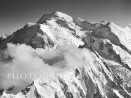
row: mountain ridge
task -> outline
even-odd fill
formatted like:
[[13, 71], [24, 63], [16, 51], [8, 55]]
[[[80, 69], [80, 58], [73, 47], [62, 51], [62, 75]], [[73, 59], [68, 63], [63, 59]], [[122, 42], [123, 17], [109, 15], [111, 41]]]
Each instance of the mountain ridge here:
[[[72, 45], [78, 48], [78, 52], [82, 50], [82, 55], [84, 55], [87, 61], [86, 60], [87, 65], [81, 66], [75, 69], [71, 69], [68, 71], [69, 75], [68, 79], [64, 79], [63, 77], [59, 76], [52, 80], [47, 79], [46, 80], [35, 80], [28, 86], [20, 92], [15, 95], [4, 92], [1, 98], [26, 98], [26, 96], [29, 98], [42, 98], [40, 97], [49, 98], [130, 98], [131, 96], [130, 90], [131, 84], [130, 85], [131, 57], [131, 30], [130, 26], [123, 28], [116, 25], [112, 22], [107, 22], [103, 21], [99, 23], [91, 23], [86, 21], [79, 18], [73, 18], [70, 16], [58, 11], [49, 14], [45, 14], [35, 23], [27, 23], [24, 27], [3, 39], [1, 41], [0, 47], [1, 51], [7, 48], [7, 43], [20, 44], [30, 45], [34, 49], [40, 48], [41, 49], [56, 49], [61, 46], [65, 45]], [[60, 62], [60, 65], [63, 65], [63, 62]], [[3, 54], [0, 54], [1, 58]], [[57, 62], [55, 65], [59, 65]], [[6, 59], [8, 58], [3, 58]]]

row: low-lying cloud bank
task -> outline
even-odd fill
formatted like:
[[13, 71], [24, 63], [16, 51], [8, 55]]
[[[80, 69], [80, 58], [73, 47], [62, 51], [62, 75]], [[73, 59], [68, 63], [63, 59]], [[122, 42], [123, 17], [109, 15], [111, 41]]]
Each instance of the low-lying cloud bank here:
[[[15, 45], [10, 43], [9, 42], [8, 47], [5, 53], [8, 58], [9, 55], [12, 59], [12, 60], [5, 63], [1, 61], [0, 64], [0, 89], [8, 89], [8, 88], [13, 86], [15, 87], [13, 92], [15, 93], [26, 87], [31, 81], [37, 78], [37, 77], [30, 78], [26, 76], [27, 75], [33, 74], [36, 76], [35, 72], [36, 73], [43, 73], [47, 74], [52, 73], [63, 73], [68, 70], [81, 66], [83, 66], [88, 63], [84, 61], [88, 58], [85, 54], [89, 53], [87, 52], [89, 51], [82, 49], [84, 50], [79, 49], [74, 46], [63, 46], [59, 47], [56, 49], [34, 49], [30, 46], [28, 46], [24, 44], [20, 45]], [[39, 75], [37, 74], [37, 76], [41, 76]], [[18, 77], [17, 75], [19, 75], [19, 79]], [[24, 74], [26, 73], [26, 75]], [[16, 76], [13, 76], [14, 75]]]

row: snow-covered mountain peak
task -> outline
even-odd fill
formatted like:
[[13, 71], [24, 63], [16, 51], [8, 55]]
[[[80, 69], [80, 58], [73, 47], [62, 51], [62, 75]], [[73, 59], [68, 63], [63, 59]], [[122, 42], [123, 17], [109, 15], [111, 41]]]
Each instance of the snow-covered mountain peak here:
[[29, 22], [28, 21], [27, 26], [30, 27], [36, 24], [36, 23]]
[[130, 24], [123, 29], [125, 29], [130, 32], [131, 32], [131, 24]]
[[58, 19], [62, 19], [63, 20], [64, 19], [66, 21], [72, 21], [74, 19], [72, 17], [64, 13], [57, 11], [49, 14], [45, 14], [39, 19], [37, 23], [45, 23], [47, 19], [48, 20], [49, 20], [53, 18]]
[[[86, 21], [79, 18], [74, 18], [62, 12], [57, 11], [49, 14], [45, 14], [39, 19], [37, 23], [28, 23], [22, 28], [18, 30], [12, 34], [1, 40], [0, 45], [0, 64], [4, 64], [6, 61], [7, 68], [11, 63], [11, 66], [17, 66], [14, 64], [23, 65], [16, 69], [20, 71], [24, 69], [29, 72], [33, 70], [34, 72], [38, 71], [46, 72], [49, 76], [48, 72], [52, 72], [58, 75], [53, 78], [50, 77], [42, 79], [41, 78], [32, 80], [33, 82], [16, 94], [8, 94], [8, 91], [3, 93], [2, 98], [131, 98], [131, 92], [130, 90], [131, 86], [131, 50], [131, 36], [130, 27], [123, 28], [113, 23], [114, 22], [103, 21], [99, 23], [91, 23]], [[4, 69], [4, 68], [0, 66], [0, 71], [8, 72], [8, 68]], [[5, 82], [4, 79], [0, 77], [0, 81]], [[13, 73], [16, 67], [13, 67]], [[26, 65], [26, 68], [22, 67]]]
[[108, 21], [101, 21], [100, 24], [105, 25], [107, 25], [111, 23]]
[[7, 37], [3, 32], [1, 35], [0, 33], [0, 38], [6, 39], [5, 38]]
[[64, 13], [57, 11], [56, 11], [54, 15], [55, 15], [64, 19], [67, 21], [72, 21], [74, 19], [72, 17]]

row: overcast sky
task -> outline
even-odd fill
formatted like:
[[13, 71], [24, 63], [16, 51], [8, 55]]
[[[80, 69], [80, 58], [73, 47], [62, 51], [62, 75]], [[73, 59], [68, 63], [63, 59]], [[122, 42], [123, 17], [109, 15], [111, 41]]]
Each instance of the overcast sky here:
[[0, 0], [0, 33], [4, 33], [8, 34], [12, 33], [18, 29], [22, 27], [28, 22], [35, 22], [45, 13], [50, 13], [56, 11], [60, 11], [72, 16], [77, 17], [79, 17], [86, 20], [90, 22], [98, 22], [103, 20], [112, 21], [118, 25], [122, 26], [123, 27], [129, 24], [131, 24], [131, 0]]

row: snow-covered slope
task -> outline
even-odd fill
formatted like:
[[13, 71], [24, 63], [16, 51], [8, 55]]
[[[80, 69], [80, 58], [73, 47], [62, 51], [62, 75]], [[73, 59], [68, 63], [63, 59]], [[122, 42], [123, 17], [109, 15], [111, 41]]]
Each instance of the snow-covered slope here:
[[[58, 72], [54, 78], [48, 77], [49, 78], [39, 79], [33, 80], [27, 87], [16, 94], [11, 94], [5, 90], [0, 98], [131, 98], [131, 39], [131, 27], [129, 26], [123, 28], [118, 26], [111, 22], [105, 22], [105, 21], [98, 23], [90, 23], [86, 21], [79, 18], [74, 18], [64, 13], [58, 11], [50, 14], [45, 14], [35, 23], [29, 23], [19, 30], [10, 35], [2, 40], [0, 46], [1, 51], [0, 52], [0, 57], [3, 58], [3, 51], [5, 51], [7, 47], [7, 43], [20, 44], [25, 44], [31, 46], [34, 50], [35, 54], [40, 55], [37, 50], [39, 47], [42, 51], [53, 50], [57, 50], [57, 48], [70, 45], [77, 49], [78, 53], [72, 49], [73, 55], [77, 53], [77, 58], [82, 57], [82, 63], [78, 63], [79, 59], [76, 64], [79, 66], [71, 65], [74, 67], [68, 67], [71, 63], [66, 63], [62, 60], [59, 62], [53, 63], [53, 67], [54, 66], [64, 72]], [[0, 59], [2, 63], [4, 59]], [[76, 63], [70, 60], [69, 62]]]

